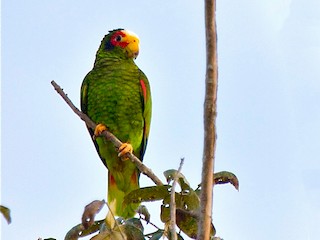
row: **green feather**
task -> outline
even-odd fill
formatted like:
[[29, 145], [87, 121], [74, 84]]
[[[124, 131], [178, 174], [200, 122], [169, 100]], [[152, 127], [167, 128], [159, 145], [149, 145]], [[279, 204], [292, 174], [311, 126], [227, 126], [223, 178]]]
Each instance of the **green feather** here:
[[[101, 123], [107, 126], [108, 130], [111, 132], [123, 142], [127, 142], [131, 144], [133, 148], [133, 153], [142, 160], [146, 147], [150, 128], [151, 114], [151, 99], [150, 88], [148, 80], [144, 73], [139, 69], [133, 60], [126, 55], [126, 50], [118, 46], [110, 48], [110, 37], [118, 30], [114, 30], [104, 37], [98, 50], [94, 66], [84, 79], [81, 89], [81, 109], [85, 113], [96, 123]], [[122, 217], [127, 218], [133, 216], [138, 205], [134, 204], [127, 206], [122, 205], [124, 195], [135, 189], [139, 188], [139, 177], [140, 173], [132, 161], [123, 161], [118, 157], [118, 153], [112, 143], [100, 137], [93, 141], [97, 151], [103, 163], [108, 169], [108, 202], [116, 201], [115, 214]], [[145, 86], [145, 91], [140, 83], [141, 79]], [[93, 136], [93, 131], [89, 129], [90, 135]]]

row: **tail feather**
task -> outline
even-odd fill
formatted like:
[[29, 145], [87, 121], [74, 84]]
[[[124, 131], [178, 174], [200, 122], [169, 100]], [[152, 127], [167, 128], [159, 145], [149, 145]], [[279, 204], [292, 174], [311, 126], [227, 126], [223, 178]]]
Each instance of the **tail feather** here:
[[118, 184], [115, 177], [108, 170], [108, 202], [114, 215], [122, 217], [126, 219], [134, 216], [136, 212], [134, 211], [138, 208], [139, 204], [131, 204], [125, 205], [123, 204], [124, 198], [125, 195], [133, 190], [137, 189], [139, 188], [138, 175], [137, 171], [134, 171], [131, 177], [128, 182], [124, 183], [123, 182]]

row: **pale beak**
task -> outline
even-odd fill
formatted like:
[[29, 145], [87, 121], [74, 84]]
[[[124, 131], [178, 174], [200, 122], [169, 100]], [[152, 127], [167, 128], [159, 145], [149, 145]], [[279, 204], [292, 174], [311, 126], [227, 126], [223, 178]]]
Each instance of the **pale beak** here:
[[134, 34], [130, 32], [126, 32], [126, 40], [128, 43], [128, 45], [126, 47], [128, 53], [128, 57], [132, 57], [132, 58], [136, 59], [139, 53], [139, 42], [140, 42], [138, 37]]

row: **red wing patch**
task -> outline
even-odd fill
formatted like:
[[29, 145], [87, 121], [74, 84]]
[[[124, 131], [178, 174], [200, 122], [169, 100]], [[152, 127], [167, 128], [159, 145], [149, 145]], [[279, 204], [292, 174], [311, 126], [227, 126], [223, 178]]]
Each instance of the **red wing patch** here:
[[141, 86], [144, 99], [146, 102], [147, 96], [147, 90], [145, 84], [143, 80], [140, 80], [140, 82]]
[[131, 176], [131, 182], [136, 183], [138, 182], [137, 175], [136, 171], [135, 170]]
[[110, 175], [109, 180], [109, 184], [112, 185], [116, 185], [115, 179], [114, 178], [112, 174], [110, 173], [109, 172]]

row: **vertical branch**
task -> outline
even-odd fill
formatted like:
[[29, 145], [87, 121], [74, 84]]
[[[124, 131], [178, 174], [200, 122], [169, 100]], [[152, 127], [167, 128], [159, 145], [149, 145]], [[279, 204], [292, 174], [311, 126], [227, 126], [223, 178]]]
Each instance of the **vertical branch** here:
[[197, 239], [205, 240], [210, 239], [210, 226], [212, 221], [211, 217], [212, 213], [213, 181], [214, 164], [216, 143], [216, 124], [215, 126], [217, 111], [217, 105], [216, 107], [217, 95], [218, 74], [217, 65], [217, 39], [215, 15], [216, 7], [216, 0], [205, 0], [205, 18], [206, 40], [206, 80], [205, 78], [206, 88], [204, 106], [204, 141], [203, 160], [200, 203], [200, 218], [198, 230], [198, 235]]

